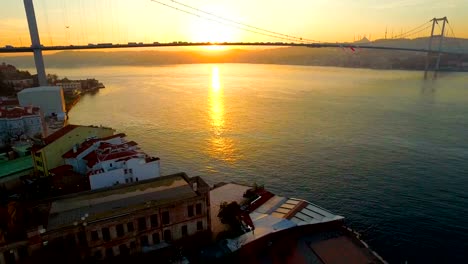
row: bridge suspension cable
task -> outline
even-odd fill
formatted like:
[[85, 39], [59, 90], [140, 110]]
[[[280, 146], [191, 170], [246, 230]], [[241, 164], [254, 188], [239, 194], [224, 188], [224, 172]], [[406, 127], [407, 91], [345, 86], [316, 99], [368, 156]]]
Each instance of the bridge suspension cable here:
[[[431, 21], [428, 21], [423, 24], [403, 33], [400, 34], [392, 37], [394, 39], [402, 38], [416, 34], [425, 30], [431, 26]], [[425, 26], [427, 26], [426, 27], [420, 30], [417, 29], [419, 29], [423, 27]], [[418, 30], [419, 31], [415, 32], [412, 31], [416, 31], [414, 30]]]
[[[460, 41], [456, 36], [453, 30], [453, 29], [448, 21], [447, 20], [447, 24], [450, 30], [447, 35], [453, 38], [453, 41], [451, 41], [456, 43], [454, 44], [458, 47], [455, 48], [458, 52], [465, 51], [464, 47], [463, 49], [460, 42]], [[450, 34], [451, 32], [451, 35], [448, 35]]]
[[244, 23], [220, 16], [210, 12], [204, 11], [189, 5], [180, 2], [175, 0], [170, 0], [173, 2], [180, 5], [196, 11], [202, 13], [218, 18], [225, 21], [239, 25], [257, 30], [262, 31], [273, 34], [282, 36], [284, 37], [296, 39], [302, 41], [302, 40], [311, 42], [315, 42], [320, 43], [320, 41], [304, 38], [289, 35], [261, 28]]
[[[187, 14], [218, 23], [223, 25], [232, 27], [249, 32], [262, 35], [271, 37], [290, 41], [294, 41], [302, 43], [318, 42], [320, 41], [310, 40], [306, 39], [292, 36], [273, 31], [265, 30], [252, 26], [221, 17], [208, 12], [206, 12], [190, 6], [174, 1], [172, 1], [176, 3], [186, 7], [186, 8], [190, 8], [202, 13], [215, 17], [215, 19], [205, 16], [171, 5], [162, 2], [157, 0], [152, 0], [150, 1]], [[225, 20], [220, 22], [220, 19]]]

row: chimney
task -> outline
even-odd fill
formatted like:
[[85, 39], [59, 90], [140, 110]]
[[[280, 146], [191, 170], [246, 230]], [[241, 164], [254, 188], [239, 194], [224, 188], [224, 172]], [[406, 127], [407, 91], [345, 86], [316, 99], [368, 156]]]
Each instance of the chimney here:
[[193, 189], [196, 193], [197, 191], [197, 186], [198, 188], [197, 184], [198, 186], [197, 182], [194, 182], [193, 185]]
[[77, 151], [77, 145], [75, 145], [77, 144], [73, 145], [73, 153], [76, 153]]

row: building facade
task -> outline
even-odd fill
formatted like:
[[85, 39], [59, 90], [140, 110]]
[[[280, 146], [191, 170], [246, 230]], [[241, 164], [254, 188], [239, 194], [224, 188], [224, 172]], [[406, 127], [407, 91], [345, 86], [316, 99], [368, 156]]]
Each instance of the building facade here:
[[109, 137], [114, 134], [115, 130], [105, 127], [89, 126], [67, 125], [44, 139], [42, 145], [33, 147], [31, 151], [33, 158], [35, 171], [36, 169], [40, 176], [49, 176], [49, 170], [65, 164], [65, 162], [62, 156], [64, 154], [75, 146], [91, 138], [100, 138]]
[[68, 82], [57, 82], [56, 85], [62, 88], [64, 92], [64, 93], [73, 94], [81, 93], [82, 87], [81, 81], [72, 81]]
[[121, 133], [110, 137], [100, 138], [91, 138], [78, 145], [73, 146], [73, 148], [63, 155], [66, 164], [72, 166], [75, 172], [88, 176], [91, 189], [95, 189], [114, 186], [118, 184], [136, 182], [153, 178], [160, 176], [160, 169], [159, 158], [151, 157], [140, 151], [136, 142], [132, 141], [129, 142], [125, 140], [125, 134]]
[[0, 73], [7, 77], [16, 73], [17, 72], [17, 68], [15, 66], [8, 64], [7, 64], [4, 62], [3, 61], [1, 65], [0, 63]]
[[46, 128], [44, 119], [42, 113], [39, 108], [30, 106], [28, 107], [0, 107], [0, 146], [8, 144], [13, 140], [17, 140], [24, 138], [43, 137], [46, 133]]
[[[28, 243], [22, 242], [22, 248], [27, 247], [27, 251], [35, 260], [41, 261], [40, 252], [50, 252], [55, 255], [62, 254], [66, 257], [85, 260], [97, 260], [106, 259], [121, 255], [129, 255], [164, 249], [176, 244], [180, 246], [187, 245], [192, 246], [193, 240], [202, 237], [209, 237], [211, 228], [210, 211], [209, 185], [199, 177], [190, 178], [184, 173], [180, 173], [149, 180], [66, 196], [51, 202], [47, 225], [31, 230], [28, 234]], [[0, 246], [0, 260], [11, 253], [6, 251], [2, 252]], [[18, 255], [19, 249], [15, 249], [13, 255]]]
[[66, 111], [63, 91], [60, 87], [48, 86], [42, 87], [28, 88], [21, 91], [17, 94], [20, 105], [24, 107], [29, 106], [36, 106], [40, 108], [43, 112], [46, 117], [55, 115], [58, 116], [65, 116]]
[[31, 78], [27, 78], [29, 79], [8, 79], [3, 81], [5, 84], [10, 85], [16, 90], [14, 91], [20, 91], [26, 88], [29, 88], [33, 86], [34, 84], [34, 80]]

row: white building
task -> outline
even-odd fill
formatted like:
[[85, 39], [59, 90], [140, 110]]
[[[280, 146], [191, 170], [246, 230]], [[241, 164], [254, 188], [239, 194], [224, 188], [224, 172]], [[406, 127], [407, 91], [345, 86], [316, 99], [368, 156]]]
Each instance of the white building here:
[[78, 93], [80, 93], [82, 89], [81, 82], [77, 81], [73, 81], [71, 82], [57, 82], [56, 85], [62, 88], [65, 93], [73, 94]]
[[64, 117], [66, 112], [65, 103], [63, 92], [63, 89], [57, 86], [42, 86], [40, 87], [29, 88], [23, 90], [17, 94], [19, 102], [21, 106], [36, 106], [40, 108], [43, 112], [45, 116], [49, 116], [56, 115], [59, 117]]
[[140, 151], [136, 142], [132, 141], [128, 142], [124, 139], [125, 134], [118, 134], [110, 137], [100, 139], [92, 138], [84, 142], [80, 146], [76, 146], [62, 156], [65, 160], [65, 163], [72, 166], [74, 171], [82, 174], [86, 174], [89, 178], [91, 189], [95, 189], [102, 188], [124, 183], [129, 183], [159, 177], [160, 175], [160, 169], [159, 158], [150, 157], [146, 154]]
[[14, 87], [15, 91], [20, 91], [25, 88], [28, 88], [33, 86], [34, 82], [32, 78], [28, 79], [21, 79], [15, 80], [9, 79], [2, 81], [6, 84], [11, 85]]
[[17, 140], [23, 138], [31, 138], [39, 135], [43, 137], [46, 133], [45, 128], [45, 124], [42, 113], [39, 108], [35, 107], [4, 107], [0, 109], [0, 144], [2, 146], [11, 142], [11, 140]]

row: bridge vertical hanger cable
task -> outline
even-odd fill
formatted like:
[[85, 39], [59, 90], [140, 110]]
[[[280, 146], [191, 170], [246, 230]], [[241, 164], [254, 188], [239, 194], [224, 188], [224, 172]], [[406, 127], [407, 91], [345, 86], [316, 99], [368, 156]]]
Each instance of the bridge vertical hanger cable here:
[[79, 0], [78, 3], [78, 13], [80, 24], [79, 29], [80, 31], [80, 43], [84, 43], [82, 42], [81, 41], [84, 41], [83, 23], [83, 19], [81, 6], [82, 0]]
[[265, 32], [276, 35], [279, 35], [287, 38], [291, 38], [301, 40], [320, 43], [320, 41], [298, 37], [293, 36], [261, 28], [244, 23], [240, 22], [220, 16], [210, 12], [207, 12], [189, 5], [179, 2], [175, 0], [170, 0], [173, 2], [177, 4], [196, 11], [216, 18], [235, 24], [245, 27]]
[[93, 12], [95, 16], [95, 32], [94, 36], [95, 35], [92, 41], [93, 42], [97, 41], [96, 40], [96, 33], [98, 37], [99, 36], [101, 35], [100, 30], [100, 29], [98, 21], [97, 6], [97, 1], [93, 1], [94, 3], [94, 12]]
[[45, 20], [46, 27], [48, 38], [50, 44], [48, 45], [53, 45], [52, 37], [51, 34], [49, 21], [48, 17], [48, 13], [47, 10], [48, 10], [46, 2], [48, 1], [44, 0], [41, 2], [43, 3], [43, 7], [42, 10], [43, 16]]
[[[412, 30], [407, 32], [403, 33], [403, 35], [399, 35], [396, 37], [402, 38], [406, 38], [425, 31], [432, 27], [433, 26], [429, 25], [424, 28], [420, 29], [417, 31]], [[378, 41], [378, 44], [386, 43], [390, 43], [395, 41], [397, 39], [388, 39], [386, 40]], [[418, 28], [420, 28], [419, 26]]]
[[457, 38], [450, 23], [447, 20], [447, 24], [454, 40], [455, 44], [457, 45], [457, 49], [459, 52], [463, 52], [464, 50], [461, 45], [460, 41]]
[[262, 35], [271, 37], [279, 39], [287, 40], [292, 42], [296, 41], [297, 42], [306, 44], [307, 43], [311, 43], [307, 41], [297, 37], [286, 37], [278, 35], [271, 34], [257, 31], [243, 27], [241, 27], [237, 25], [231, 24], [218, 20], [204, 16], [182, 9], [161, 2], [156, 0], [151, 0], [151, 1], [159, 4], [176, 10], [196, 17], [214, 22], [227, 26], [232, 27], [249, 32]]

